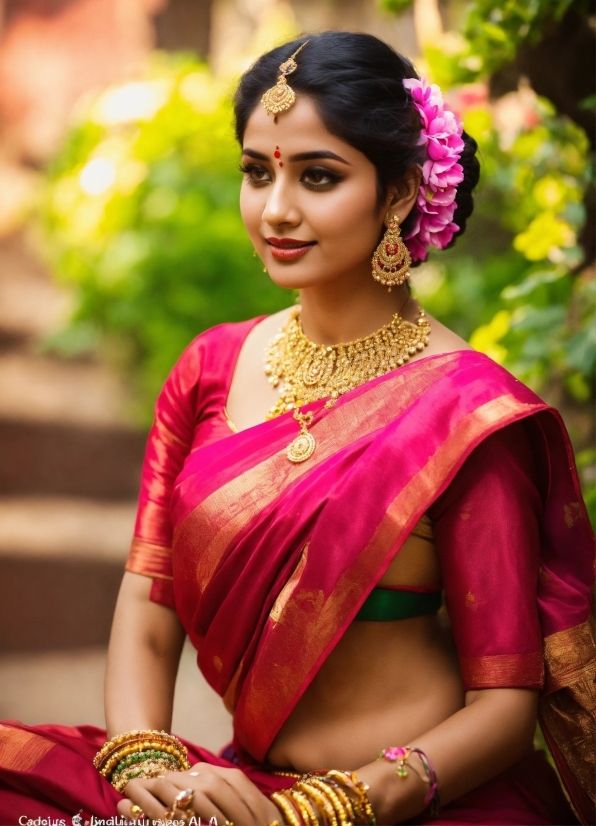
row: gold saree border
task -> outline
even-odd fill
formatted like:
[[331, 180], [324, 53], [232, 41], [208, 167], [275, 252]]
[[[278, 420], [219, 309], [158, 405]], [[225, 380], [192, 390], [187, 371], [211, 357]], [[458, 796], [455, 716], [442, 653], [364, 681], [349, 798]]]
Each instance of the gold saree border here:
[[171, 580], [171, 549], [150, 543], [135, 536], [132, 541], [128, 558], [125, 566], [125, 570], [135, 573], [154, 578]]
[[34, 733], [10, 726], [0, 725], [0, 768], [13, 771], [26, 772], [34, 768], [47, 753], [54, 747], [55, 743]]
[[[342, 629], [346, 627], [358, 609], [366, 584], [372, 583], [391, 549], [398, 546], [399, 539], [405, 540], [410, 524], [420, 518], [441, 486], [465, 455], [468, 448], [490, 432], [522, 416], [544, 409], [542, 404], [521, 402], [511, 394], [505, 394], [484, 404], [464, 416], [417, 474], [404, 487], [389, 506], [373, 537], [349, 570], [341, 576], [332, 593], [327, 597], [320, 591], [315, 592], [302, 589], [298, 585], [281, 610], [276, 609], [276, 619], [269, 618], [262, 636], [263, 641], [248, 674], [237, 706], [235, 731], [244, 746], [259, 760], [265, 759], [268, 749]], [[288, 651], [292, 651], [292, 665], [287, 665]]]
[[542, 651], [523, 654], [505, 654], [489, 655], [478, 657], [460, 657], [459, 661], [465, 690], [476, 690], [500, 687], [515, 687], [542, 688], [544, 679], [544, 663]]
[[594, 823], [596, 800], [596, 751], [594, 747], [596, 727], [596, 644], [594, 638], [594, 616], [570, 629], [548, 635], [544, 641], [548, 693], [541, 697], [539, 703], [539, 721], [545, 737], [572, 802], [583, 824]]
[[554, 633], [544, 638], [544, 657], [546, 669], [546, 677], [545, 692], [550, 693], [566, 687], [586, 676], [592, 676], [596, 679], [596, 646], [594, 632], [594, 618], [590, 617], [585, 622], [566, 630]]
[[[281, 490], [307, 474], [347, 444], [370, 434], [401, 414], [443, 372], [446, 366], [457, 359], [454, 353], [425, 366], [419, 377], [401, 373], [372, 388], [366, 393], [333, 408], [309, 429], [318, 443], [313, 460], [298, 465], [289, 462], [286, 455], [289, 438], [276, 453], [234, 478], [212, 493], [191, 511], [174, 532], [173, 549], [180, 543], [185, 549], [185, 554], [196, 560], [195, 577], [199, 597], [218, 566], [222, 557], [238, 533], [261, 511], [277, 498]], [[408, 382], [408, 392], [402, 392], [403, 385]]]

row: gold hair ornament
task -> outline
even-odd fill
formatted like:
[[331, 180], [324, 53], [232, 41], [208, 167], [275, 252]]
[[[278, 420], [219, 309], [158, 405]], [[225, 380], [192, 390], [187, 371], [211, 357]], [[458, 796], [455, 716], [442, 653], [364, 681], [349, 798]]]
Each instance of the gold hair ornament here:
[[294, 72], [298, 68], [295, 58], [309, 41], [307, 40], [284, 62], [279, 67], [280, 73], [276, 85], [267, 90], [262, 96], [261, 101], [268, 115], [273, 114], [275, 120], [278, 113], [287, 110], [295, 103], [296, 97], [295, 93], [291, 87], [287, 84], [286, 76]]

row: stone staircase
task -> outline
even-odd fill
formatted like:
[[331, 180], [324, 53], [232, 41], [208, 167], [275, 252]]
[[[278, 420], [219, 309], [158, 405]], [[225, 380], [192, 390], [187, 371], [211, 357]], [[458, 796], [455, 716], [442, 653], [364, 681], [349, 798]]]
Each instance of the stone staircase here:
[[[89, 360], [67, 360], [42, 353], [41, 342], [64, 318], [70, 303], [68, 294], [54, 285], [21, 234], [0, 240], [0, 719], [19, 719], [28, 724], [47, 722], [103, 725], [103, 672], [111, 619], [132, 531], [145, 437], [126, 417], [128, 396], [122, 382], [99, 363]], [[230, 736], [230, 719], [220, 700], [204, 682], [194, 663], [194, 651], [185, 647], [177, 687], [174, 731], [216, 749]]]

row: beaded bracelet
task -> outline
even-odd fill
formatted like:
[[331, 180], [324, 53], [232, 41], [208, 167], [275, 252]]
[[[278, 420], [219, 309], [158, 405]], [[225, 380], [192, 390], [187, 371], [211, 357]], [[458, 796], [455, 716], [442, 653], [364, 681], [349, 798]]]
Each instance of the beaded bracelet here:
[[[416, 747], [391, 747], [383, 750], [377, 759], [386, 759], [392, 762], [397, 762], [396, 774], [404, 780], [408, 775], [408, 768], [412, 769], [423, 781], [429, 785], [429, 789], [424, 799], [424, 804], [430, 808], [430, 815], [433, 819], [438, 816], [440, 805], [440, 800], [438, 792], [438, 782], [436, 772], [433, 765], [425, 753], [420, 749]], [[411, 753], [417, 753], [425, 771], [426, 777], [423, 779], [413, 766], [408, 766], [408, 759]]]

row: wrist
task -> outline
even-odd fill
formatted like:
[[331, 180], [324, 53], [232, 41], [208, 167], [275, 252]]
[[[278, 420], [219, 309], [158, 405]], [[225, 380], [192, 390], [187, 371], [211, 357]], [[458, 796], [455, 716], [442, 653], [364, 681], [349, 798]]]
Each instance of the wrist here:
[[397, 775], [395, 764], [384, 760], [378, 760], [357, 770], [358, 777], [369, 786], [368, 795], [378, 823], [389, 823], [402, 822], [418, 815], [427, 808], [426, 798], [430, 787], [424, 780], [425, 775], [424, 768], [417, 754], [412, 754], [408, 761], [410, 769], [405, 777]]

